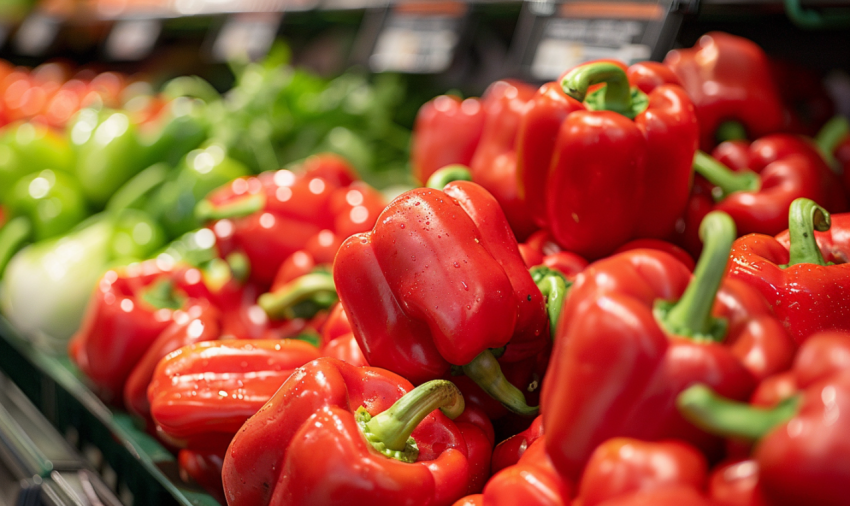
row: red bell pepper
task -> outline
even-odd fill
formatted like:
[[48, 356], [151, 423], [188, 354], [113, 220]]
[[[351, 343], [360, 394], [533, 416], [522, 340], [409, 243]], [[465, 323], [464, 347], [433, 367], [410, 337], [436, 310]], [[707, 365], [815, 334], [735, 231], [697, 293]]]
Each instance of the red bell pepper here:
[[[788, 216], [789, 235], [787, 248], [773, 237], [757, 234], [746, 236], [736, 241], [732, 248], [729, 277], [743, 281], [758, 290], [771, 305], [776, 315], [798, 343], [802, 343], [811, 335], [822, 330], [850, 330], [850, 319], [846, 316], [850, 308], [850, 264], [828, 265], [827, 260], [844, 261], [828, 249], [826, 257], [819, 247], [814, 234], [814, 230], [825, 231], [830, 229], [830, 214], [809, 199], [799, 199], [792, 204]], [[830, 235], [844, 241], [843, 235], [848, 229], [835, 228]], [[821, 241], [827, 246], [834, 244], [829, 236], [822, 236]], [[837, 250], [847, 252], [846, 247]]]
[[850, 371], [845, 370], [813, 383], [796, 396], [771, 409], [758, 408], [724, 398], [704, 385], [694, 385], [682, 393], [678, 400], [679, 408], [688, 419], [705, 430], [731, 437], [746, 438], [757, 441], [753, 456], [759, 467], [758, 487], [770, 506], [800, 506], [814, 504], [821, 506], [836, 506], [846, 504], [850, 488], [850, 447], [847, 436], [850, 430]]
[[647, 442], [628, 438], [615, 438], [605, 442], [597, 448], [591, 456], [583, 472], [578, 489], [578, 498], [583, 506], [596, 506], [614, 498], [640, 492], [641, 493], [676, 487], [688, 487], [698, 490], [703, 489], [706, 481], [707, 469], [706, 459], [698, 450], [680, 441]]
[[90, 300], [81, 326], [69, 343], [69, 357], [92, 382], [97, 393], [106, 401], [120, 403], [126, 380], [141, 357], [162, 332], [176, 320], [183, 317], [197, 301], [188, 299], [185, 294], [176, 289], [172, 271], [163, 271], [152, 261], [108, 271], [101, 278]]
[[631, 494], [617, 497], [600, 504], [600, 506], [681, 506], [685, 505], [690, 506], [724, 506], [704, 496], [692, 488], [688, 487], [676, 487], [674, 488], [666, 488], [645, 492], [638, 492]]
[[304, 248], [310, 240], [326, 229], [342, 237], [370, 229], [385, 204], [380, 194], [363, 183], [355, 181], [354, 170], [339, 156], [326, 154], [308, 158], [298, 170], [292, 171], [286, 169], [263, 173], [255, 177], [237, 179], [212, 193], [197, 206], [196, 213], [200, 218], [215, 221], [212, 227], [221, 242], [224, 256], [235, 250], [241, 250], [247, 255], [251, 265], [251, 279], [265, 286], [270, 285], [280, 266], [290, 255]]
[[203, 342], [184, 347], [170, 354], [160, 362], [155, 371], [148, 390], [151, 415], [157, 426], [157, 433], [166, 441], [175, 446], [200, 451], [223, 452], [243, 423], [265, 404], [295, 369], [321, 356], [314, 346], [298, 340], [240, 340]]
[[187, 483], [195, 482], [222, 504], [226, 504], [222, 483], [221, 474], [223, 463], [223, 456], [215, 453], [203, 453], [184, 449], [179, 451], [177, 457], [180, 476], [183, 481]]
[[675, 396], [694, 382], [709, 382], [724, 394], [737, 399], [748, 399], [757, 379], [776, 372], [789, 365], [794, 347], [760, 295], [744, 284], [722, 279], [735, 231], [730, 217], [718, 212], [707, 215], [702, 230], [706, 245], [693, 276], [684, 265], [668, 254], [654, 250], [632, 250], [592, 264], [576, 278], [560, 320], [550, 367], [544, 380], [541, 405], [547, 437], [547, 451], [562, 475], [576, 478], [595, 447], [611, 437], [631, 437], [648, 440], [679, 438], [709, 452], [716, 450], [719, 442], [688, 424], [675, 410]]
[[148, 348], [135, 366], [126, 381], [123, 392], [124, 404], [129, 411], [145, 419], [150, 419], [150, 406], [147, 396], [147, 391], [155, 370], [160, 360], [170, 353], [182, 347], [199, 342], [215, 340], [220, 338], [219, 312], [214, 306], [200, 304], [190, 308], [184, 313], [177, 316], [174, 320], [156, 339]]
[[296, 505], [371, 505], [376, 503], [414, 505], [448, 505], [469, 492], [471, 483], [470, 448], [458, 426], [449, 419], [459, 416], [464, 408], [463, 398], [451, 382], [440, 380], [425, 383], [414, 389], [408, 381], [388, 371], [375, 368], [358, 368], [333, 359], [322, 358], [300, 368], [287, 380], [263, 408], [244, 424], [228, 449], [224, 463], [223, 478], [226, 497], [230, 506], [281, 504]]
[[526, 430], [508, 438], [498, 444], [493, 451], [491, 466], [491, 472], [494, 474], [503, 469], [516, 464], [529, 447], [537, 440], [543, 436], [544, 432], [542, 422], [542, 416], [538, 416]]
[[753, 460], [744, 460], [720, 465], [712, 471], [709, 481], [708, 491], [709, 497], [725, 506], [768, 506], [762, 497], [758, 485], [759, 480], [758, 463]]
[[307, 242], [305, 248], [294, 253], [283, 262], [276, 275], [271, 288], [272, 292], [299, 277], [310, 273], [322, 266], [332, 266], [334, 257], [342, 242], [341, 238], [329, 230], [323, 230]]
[[523, 240], [539, 228], [535, 224], [527, 207], [520, 196], [517, 186], [517, 134], [524, 109], [529, 101], [535, 94], [535, 88], [522, 82], [502, 80], [490, 85], [482, 98], [482, 106], [485, 116], [484, 127], [479, 144], [470, 163], [472, 180], [482, 186], [494, 196], [503, 210], [518, 240]]
[[700, 38], [694, 48], [673, 50], [666, 56], [664, 63], [676, 74], [693, 101], [699, 122], [701, 150], [711, 150], [718, 142], [747, 135], [754, 138], [782, 131], [785, 125], [783, 107], [777, 87], [771, 76], [769, 63], [766, 55], [758, 45], [744, 38], [720, 32], [710, 32]]
[[475, 98], [462, 99], [449, 95], [441, 95], [427, 102], [419, 109], [414, 126], [411, 147], [411, 162], [414, 177], [420, 182], [424, 184], [435, 171], [449, 165], [458, 164], [468, 166], [471, 162], [482, 135], [485, 121], [485, 112], [479, 99]]
[[685, 250], [669, 242], [657, 239], [636, 239], [625, 244], [616, 250], [614, 254], [637, 249], [653, 249], [666, 252], [673, 256], [683, 264], [691, 271], [693, 271], [695, 264], [693, 257]]
[[[721, 210], [732, 216], [741, 235], [752, 233], [777, 234], [786, 228], [786, 216], [791, 202], [798, 198], [809, 198], [833, 211], [843, 211], [846, 207], [846, 198], [837, 177], [833, 174], [812, 143], [799, 137], [778, 134], [762, 138], [750, 144], [740, 141], [722, 143], [713, 151], [713, 158], [703, 153], [698, 153], [694, 161], [694, 170], [708, 180], [711, 193], [719, 198], [713, 209]], [[695, 234], [695, 226], [703, 218], [698, 212], [687, 214], [685, 218], [685, 234]], [[692, 206], [694, 210], [707, 212], [706, 206]], [[704, 195], [695, 198], [705, 199]]]
[[545, 451], [545, 437], [531, 444], [516, 464], [501, 470], [490, 479], [480, 496], [471, 496], [456, 502], [453, 506], [473, 505], [500, 506], [524, 505], [531, 506], [569, 506], [571, 487], [569, 482], [559, 475]]
[[[579, 66], [565, 75], [560, 82], [544, 84], [525, 110], [517, 139], [517, 164], [521, 198], [525, 200], [537, 224], [548, 229], [563, 248], [588, 258], [598, 258], [610, 253], [632, 238], [649, 237], [661, 238], [671, 233], [687, 202], [691, 181], [691, 166], [698, 139], [698, 126], [692, 103], [683, 89], [675, 84], [663, 84], [646, 93], [629, 84], [624, 66], [611, 62], [596, 62]], [[590, 86], [605, 82], [605, 87], [588, 93]]]
[[331, 310], [328, 318], [323, 325], [321, 335], [321, 352], [322, 356], [335, 358], [356, 366], [365, 366], [369, 365], [353, 333], [347, 316], [341, 304], [337, 303]]
[[548, 344], [548, 325], [542, 295], [524, 266], [512, 233], [497, 202], [480, 186], [465, 180], [448, 184], [444, 190], [416, 189], [401, 195], [383, 211], [373, 231], [348, 238], [337, 254], [333, 268], [334, 282], [357, 339], [369, 363], [404, 375], [416, 384], [443, 376], [452, 365], [462, 366], [465, 373], [501, 402], [520, 412], [535, 411], [526, 405], [523, 395], [505, 380], [490, 349], [506, 347], [501, 360], [512, 362], [536, 355]]
[[809, 386], [814, 383], [846, 370], [850, 370], [850, 333], [844, 332], [827, 331], [817, 333], [809, 338], [800, 348], [795, 358], [793, 368], [785, 373], [772, 376], [766, 379], [761, 383], [751, 399], [751, 404], [762, 407], [773, 407], [797, 394], [801, 389]]

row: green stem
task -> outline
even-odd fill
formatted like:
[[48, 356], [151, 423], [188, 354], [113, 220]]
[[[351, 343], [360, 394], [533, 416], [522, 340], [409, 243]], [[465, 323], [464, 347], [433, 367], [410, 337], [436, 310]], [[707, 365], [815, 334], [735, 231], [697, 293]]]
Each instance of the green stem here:
[[732, 244], [736, 237], [735, 223], [728, 214], [719, 211], [714, 211], [706, 215], [700, 226], [700, 237], [703, 241], [704, 247], [694, 271], [693, 277], [681, 298], [674, 304], [664, 301], [656, 302], [655, 315], [659, 323], [669, 334], [707, 340], [720, 341], [725, 337], [726, 325], [724, 320], [712, 317], [711, 313], [717, 293], [725, 272]]
[[561, 86], [567, 95], [581, 102], [584, 101], [589, 87], [596, 84], [605, 83], [606, 85], [604, 93], [603, 108], [633, 118], [635, 113], [632, 108], [631, 91], [625, 71], [620, 67], [612, 63], [604, 62], [597, 62], [579, 66], [567, 74], [561, 81]]
[[823, 157], [831, 168], [835, 163], [834, 152], [839, 143], [850, 134], [850, 122], [842, 116], [835, 116], [824, 125], [815, 138], [815, 141]]
[[799, 412], [800, 397], [793, 397], [770, 409], [764, 409], [728, 399], [719, 395], [706, 385], [696, 384], [683, 391], [677, 398], [677, 406], [683, 417], [702, 430], [719, 436], [753, 440], [758, 440], [779, 425], [788, 421]]
[[717, 160], [709, 155], [701, 151], [697, 151], [694, 159], [693, 166], [694, 171], [701, 175], [713, 185], [717, 187], [721, 190], [720, 200], [732, 193], [740, 191], [757, 191], [760, 187], [761, 181], [759, 175], [751, 171], [737, 172], [733, 171]]
[[441, 190], [450, 182], [461, 180], [462, 181], [472, 181], [471, 173], [469, 168], [465, 166], [456, 164], [457, 165], [450, 165], [442, 168], [433, 173], [429, 178], [425, 186], [431, 188]]
[[271, 319], [293, 319], [299, 317], [306, 317], [305, 310], [310, 310], [314, 313], [320, 309], [329, 307], [338, 300], [332, 275], [328, 272], [317, 271], [302, 276], [291, 281], [275, 291], [261, 295], [258, 300], [258, 305], [263, 308]]
[[532, 278], [543, 295], [546, 299], [546, 308], [550, 323], [550, 337], [554, 340], [564, 301], [569, 292], [572, 282], [566, 279], [562, 273], [545, 266], [536, 266], [531, 269]]
[[726, 121], [719, 125], [715, 133], [715, 137], [718, 143], [727, 141], [738, 140], [747, 140], [747, 133], [743, 124], [737, 121]]
[[464, 373], [477, 384], [489, 395], [498, 401], [509, 410], [515, 413], [526, 416], [537, 416], [540, 407], [529, 407], [522, 392], [507, 381], [496, 358], [490, 350], [485, 350], [469, 363], [461, 367]]
[[234, 278], [240, 282], [243, 283], [247, 282], [250, 272], [250, 260], [243, 252], [233, 252], [226, 256], [226, 261]]
[[823, 232], [829, 230], [831, 223], [830, 214], [812, 200], [804, 198], [799, 198], [794, 200], [789, 208], [789, 232], [790, 236], [789, 263], [783, 267], [804, 263], [824, 266], [828, 264], [823, 257], [814, 234], [815, 230]]
[[168, 279], [161, 279], [156, 281], [141, 292], [140, 299], [150, 306], [157, 310], [166, 308], [174, 310], [180, 309], [184, 305], [185, 299], [175, 290], [174, 283]]
[[201, 201], [196, 205], [195, 212], [195, 216], [201, 221], [215, 220], [248, 216], [263, 209], [265, 205], [265, 196], [262, 194], [254, 194], [237, 198], [224, 204], [216, 205], [205, 199]]
[[408, 462], [415, 462], [418, 455], [418, 448], [415, 441], [411, 436], [422, 420], [436, 409], [440, 409], [447, 417], [454, 419], [464, 411], [465, 406], [462, 394], [454, 384], [447, 380], [432, 380], [417, 387], [404, 395], [387, 410], [375, 416], [370, 416], [363, 407], [358, 408], [355, 417], [367, 441], [378, 451], [388, 457]]
[[24, 244], [31, 239], [33, 229], [32, 224], [29, 218], [23, 216], [19, 216], [8, 221], [0, 230], [0, 277], [11, 259]]

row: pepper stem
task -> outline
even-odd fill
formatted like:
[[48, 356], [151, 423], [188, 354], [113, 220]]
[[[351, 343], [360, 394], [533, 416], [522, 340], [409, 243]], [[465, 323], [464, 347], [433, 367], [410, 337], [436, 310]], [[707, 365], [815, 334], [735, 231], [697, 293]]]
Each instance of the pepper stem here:
[[28, 217], [23, 216], [19, 216], [6, 223], [0, 230], [0, 276], [3, 273], [8, 263], [15, 254], [31, 237], [32, 233], [32, 224]]
[[834, 166], [834, 153], [835, 149], [838, 145], [846, 136], [850, 135], [850, 122], [842, 116], [835, 116], [824, 125], [815, 138], [815, 141], [820, 150], [821, 154], [830, 166]]
[[498, 401], [510, 411], [525, 416], [536, 416], [539, 411], [539, 406], [529, 407], [522, 392], [507, 381], [496, 358], [490, 350], [485, 350], [469, 363], [461, 367], [464, 373], [477, 384], [489, 395]]
[[739, 140], [747, 140], [747, 133], [743, 124], [737, 121], [726, 121], [719, 125], [715, 133], [716, 140], [721, 143], [726, 141]]
[[156, 309], [170, 309], [175, 310], [179, 309], [184, 305], [185, 299], [179, 295], [175, 289], [174, 284], [170, 279], [160, 279], [148, 286], [141, 294], [140, 299], [150, 306]]
[[561, 84], [565, 94], [581, 102], [585, 101], [589, 87], [596, 84], [605, 83], [604, 97], [600, 100], [602, 109], [616, 112], [630, 118], [636, 115], [632, 105], [632, 94], [625, 71], [618, 65], [608, 62], [596, 62], [579, 66], [572, 70], [562, 79]]
[[717, 200], [721, 200], [732, 193], [742, 191], [756, 191], [760, 188], [761, 182], [760, 176], [756, 173], [751, 171], [735, 172], [717, 160], [706, 153], [701, 151], [697, 151], [694, 159], [693, 166], [694, 171], [701, 175], [713, 185], [720, 189], [720, 196], [715, 196]]
[[253, 194], [237, 198], [224, 204], [216, 205], [206, 199], [199, 202], [195, 208], [195, 217], [201, 221], [204, 221], [244, 217], [259, 211], [263, 209], [265, 205], [265, 196], [262, 194]]
[[338, 299], [333, 279], [330, 273], [323, 271], [315, 271], [293, 280], [273, 292], [261, 295], [258, 300], [258, 304], [267, 314], [272, 319], [291, 319], [311, 316], [321, 309], [327, 308], [334, 304]]
[[721, 396], [704, 384], [696, 384], [683, 391], [677, 398], [677, 407], [683, 417], [702, 430], [720, 436], [752, 440], [760, 439], [776, 427], [794, 417], [799, 411], [800, 400], [798, 396], [792, 397], [769, 409], [758, 408], [745, 403], [734, 401]]
[[419, 451], [415, 441], [411, 436], [422, 420], [436, 409], [440, 409], [447, 417], [454, 419], [462, 413], [465, 407], [463, 396], [457, 387], [449, 380], [432, 380], [417, 387], [404, 395], [387, 410], [372, 417], [361, 405], [355, 413], [356, 420], [368, 442], [379, 452], [388, 457], [410, 463], [415, 462]]
[[434, 172], [429, 178], [425, 186], [431, 188], [441, 190], [449, 183], [457, 180], [468, 181], [472, 181], [470, 169], [463, 165], [456, 164], [446, 166]]
[[814, 234], [815, 230], [823, 232], [829, 230], [831, 223], [830, 214], [811, 199], [799, 198], [794, 200], [789, 208], [789, 232], [790, 236], [789, 263], [782, 268], [803, 263], [820, 265], [824, 266], [828, 264], [823, 257]]
[[550, 323], [550, 337], [554, 340], [564, 301], [569, 292], [572, 282], [566, 279], [563, 274], [546, 266], [541, 266], [532, 267], [531, 272], [532, 278], [543, 295], [546, 299], [546, 308]]
[[736, 237], [736, 230], [734, 222], [729, 215], [720, 211], [713, 211], [705, 216], [700, 226], [700, 236], [705, 245], [694, 271], [693, 277], [679, 301], [672, 304], [666, 301], [657, 302], [655, 308], [655, 316], [661, 326], [670, 334], [688, 337], [700, 340], [722, 341], [726, 332], [726, 321], [712, 317], [711, 311], [728, 262], [732, 244]]

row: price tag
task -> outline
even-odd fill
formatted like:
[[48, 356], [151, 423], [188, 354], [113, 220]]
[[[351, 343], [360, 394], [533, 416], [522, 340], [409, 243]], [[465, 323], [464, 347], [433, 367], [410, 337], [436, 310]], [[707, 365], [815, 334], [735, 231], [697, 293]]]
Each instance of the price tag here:
[[618, 1], [568, 1], [559, 4], [539, 1], [525, 3], [518, 33], [524, 34], [525, 40], [514, 42], [514, 67], [518, 67], [521, 73], [538, 80], [550, 80], [559, 77], [565, 70], [585, 62], [598, 59], [616, 59], [628, 64], [649, 59], [661, 59], [671, 47], [681, 22], [681, 15], [677, 15], [670, 0]]
[[397, 3], [387, 15], [378, 36], [369, 60], [369, 66], [375, 72], [392, 71], [410, 73], [438, 73], [448, 69], [453, 60], [467, 11], [466, 5], [459, 2], [443, 2], [436, 1], [424, 3]]
[[150, 54], [160, 34], [162, 28], [160, 21], [152, 19], [135, 19], [115, 22], [106, 42], [106, 52], [108, 57], [113, 60], [135, 61], [140, 60]]
[[215, 60], [222, 62], [237, 60], [246, 60], [255, 61], [265, 56], [274, 41], [283, 16], [279, 13], [246, 13], [231, 16], [227, 19], [218, 34], [212, 48], [212, 55]]
[[59, 31], [61, 19], [58, 17], [36, 12], [28, 16], [19, 27], [14, 40], [15, 50], [22, 55], [31, 56], [42, 56], [49, 48], [53, 43]]

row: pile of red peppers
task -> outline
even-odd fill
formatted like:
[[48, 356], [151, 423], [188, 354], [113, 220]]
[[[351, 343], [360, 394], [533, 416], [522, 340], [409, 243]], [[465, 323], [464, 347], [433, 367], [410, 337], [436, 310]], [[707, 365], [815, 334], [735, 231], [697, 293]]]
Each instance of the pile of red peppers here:
[[197, 205], [196, 215], [207, 223], [195, 242], [206, 242], [210, 254], [201, 263], [163, 256], [105, 273], [89, 304], [85, 321], [70, 343], [69, 354], [102, 399], [133, 412], [148, 431], [178, 453], [181, 473], [230, 506], [315, 505], [763, 506], [846, 505], [850, 499], [850, 218], [843, 181], [850, 181], [850, 131], [845, 120], [832, 120], [813, 138], [825, 121], [794, 116], [801, 93], [783, 87], [796, 70], [772, 61], [752, 42], [725, 33], [708, 33], [692, 48], [672, 51], [663, 62], [589, 61], [538, 87], [512, 80], [494, 82], [480, 99], [442, 95], [423, 105], [417, 118], [412, 153], [413, 176], [423, 184], [386, 202], [342, 157], [313, 156], [297, 166], [234, 180]]

